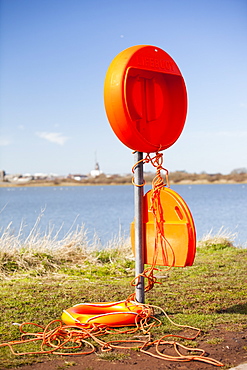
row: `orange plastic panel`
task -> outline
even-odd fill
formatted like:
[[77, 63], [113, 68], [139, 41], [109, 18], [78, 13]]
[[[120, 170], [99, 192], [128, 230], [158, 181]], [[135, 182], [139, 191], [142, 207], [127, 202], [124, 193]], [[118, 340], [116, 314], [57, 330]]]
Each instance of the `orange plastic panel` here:
[[114, 58], [108, 69], [105, 80], [104, 93], [105, 107], [109, 122], [113, 130], [119, 139], [127, 146], [133, 150], [149, 153], [165, 149], [173, 145], [180, 135], [183, 129], [186, 117], [187, 109], [187, 95], [184, 80], [178, 67], [172, 58], [164, 51], [158, 47], [146, 45], [140, 45], [131, 47], [123, 51]]
[[[193, 265], [196, 249], [196, 232], [193, 219], [190, 211], [187, 205], [180, 195], [168, 188], [161, 189], [159, 205], [161, 210], [163, 234], [166, 240], [165, 247], [164, 249], [159, 242], [157, 246], [158, 250], [157, 260], [155, 262], [156, 265], [165, 266], [170, 266], [181, 267]], [[152, 191], [151, 189], [144, 197], [143, 204], [144, 239], [144, 244], [143, 248], [144, 256], [144, 264], [153, 264], [153, 257], [155, 253], [155, 239], [156, 233], [153, 213], [150, 211]], [[133, 252], [135, 252], [135, 240], [134, 221], [131, 225], [131, 239]]]

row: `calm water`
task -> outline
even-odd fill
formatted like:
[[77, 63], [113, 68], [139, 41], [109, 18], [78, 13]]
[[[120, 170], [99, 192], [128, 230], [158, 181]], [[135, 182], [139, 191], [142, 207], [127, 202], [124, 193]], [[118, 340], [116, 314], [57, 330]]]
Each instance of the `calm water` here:
[[[21, 222], [24, 221], [26, 234], [30, 231], [42, 210], [45, 210], [40, 223], [40, 228], [43, 233], [48, 230], [49, 225], [54, 225], [54, 233], [63, 225], [60, 235], [61, 239], [70, 228], [74, 228], [78, 225], [85, 224], [90, 239], [95, 232], [104, 244], [120, 232], [129, 236], [129, 224], [133, 221], [134, 211], [134, 191], [133, 186], [126, 186], [93, 186], [71, 187], [32, 187], [0, 188], [0, 221], [1, 229], [4, 230], [11, 221], [14, 233], [18, 232]], [[239, 184], [229, 185], [176, 185], [171, 187], [184, 198], [191, 210], [196, 226], [198, 240], [212, 229], [215, 235], [222, 227], [233, 233], [237, 233], [236, 245], [247, 246], [247, 185]], [[144, 192], [150, 189], [147, 185]]]

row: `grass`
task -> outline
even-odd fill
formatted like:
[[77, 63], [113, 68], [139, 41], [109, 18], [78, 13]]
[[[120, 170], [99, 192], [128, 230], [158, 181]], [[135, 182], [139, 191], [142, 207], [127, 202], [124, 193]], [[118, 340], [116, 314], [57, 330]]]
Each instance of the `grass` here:
[[44, 274], [57, 272], [62, 273], [90, 277], [97, 269], [97, 274], [108, 275], [113, 275], [116, 268], [126, 275], [128, 269], [132, 269], [134, 265], [134, 259], [131, 251], [129, 247], [129, 240], [124, 239], [122, 236], [118, 236], [103, 246], [100, 242], [96, 235], [91, 245], [87, 238], [87, 232], [83, 225], [72, 231], [73, 225], [66, 235], [61, 238], [60, 235], [61, 229], [54, 235], [52, 226], [47, 232], [42, 234], [39, 229], [39, 224], [42, 217], [42, 212], [37, 219], [29, 235], [24, 237], [24, 225], [21, 225], [17, 233], [14, 233], [10, 224], [6, 229], [1, 232], [0, 241], [0, 277], [25, 273], [34, 276], [41, 276]]
[[[91, 245], [87, 242], [86, 233], [83, 227], [67, 234], [62, 241], [50, 233], [43, 235], [39, 234], [37, 224], [25, 240], [21, 242], [21, 230], [16, 237], [12, 233], [10, 227], [5, 230], [0, 240], [0, 295], [1, 307], [0, 343], [20, 338], [19, 324], [23, 322], [33, 322], [45, 326], [52, 320], [61, 317], [62, 310], [81, 302], [116, 301], [125, 299], [134, 290], [129, 284], [134, 275], [134, 262], [129, 239], [117, 238], [103, 248], [96, 239], [95, 244]], [[246, 320], [247, 310], [246, 264], [247, 250], [234, 247], [234, 235], [226, 234], [222, 229], [218, 235], [207, 235], [198, 244], [194, 266], [182, 268], [174, 268], [166, 272], [164, 267], [158, 273], [161, 277], [162, 285], [156, 285], [146, 296], [146, 303], [162, 307], [173, 321], [179, 324], [189, 325], [201, 328], [208, 343], [220, 343], [220, 338], [208, 336], [212, 328], [221, 326], [230, 331], [243, 330], [247, 328]], [[8, 347], [0, 347], [0, 362], [4, 368], [41, 361], [43, 357], [35, 355], [23, 356], [13, 356]], [[180, 329], [170, 323], [164, 315], [159, 314], [163, 325], [154, 329], [153, 335], [157, 338], [165, 333], [177, 333]], [[120, 361], [119, 355], [111, 354], [109, 360]], [[33, 351], [36, 345], [30, 344], [27, 349]], [[112, 339], [118, 339], [117, 333]], [[53, 355], [46, 355], [49, 359]]]

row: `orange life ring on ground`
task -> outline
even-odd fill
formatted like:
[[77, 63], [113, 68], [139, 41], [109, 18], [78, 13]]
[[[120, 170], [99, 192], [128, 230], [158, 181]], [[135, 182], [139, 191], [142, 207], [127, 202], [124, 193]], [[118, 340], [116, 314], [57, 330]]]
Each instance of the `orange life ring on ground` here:
[[109, 67], [105, 77], [104, 92], [105, 109], [110, 124], [113, 130], [119, 139], [124, 144], [133, 150], [148, 153], [163, 150], [173, 145], [180, 135], [184, 127], [187, 111], [187, 95], [185, 83], [181, 73], [174, 60], [163, 50], [157, 47], [148, 45], [137, 45], [122, 51], [114, 58]]
[[63, 311], [62, 317], [62, 321], [67, 325], [73, 325], [84, 326], [89, 327], [95, 324], [114, 327], [129, 326], [135, 325], [141, 318], [144, 311], [144, 306], [136, 302], [128, 301], [120, 301], [118, 302], [88, 303], [81, 303], [74, 306], [68, 309]]
[[[156, 265], [165, 266], [183, 267], [192, 265], [194, 261], [196, 250], [196, 231], [192, 215], [186, 203], [181, 196], [172, 189], [164, 187], [160, 192], [160, 210], [162, 210], [162, 222], [163, 234], [166, 240], [165, 247], [165, 251], [161, 245], [157, 245], [157, 254]], [[153, 264], [153, 257], [155, 253], [155, 239], [156, 235], [154, 215], [150, 210], [151, 203], [152, 189], [144, 196], [143, 203], [144, 242], [144, 264]], [[131, 225], [131, 235], [132, 249], [135, 254], [135, 234], [134, 221]]]

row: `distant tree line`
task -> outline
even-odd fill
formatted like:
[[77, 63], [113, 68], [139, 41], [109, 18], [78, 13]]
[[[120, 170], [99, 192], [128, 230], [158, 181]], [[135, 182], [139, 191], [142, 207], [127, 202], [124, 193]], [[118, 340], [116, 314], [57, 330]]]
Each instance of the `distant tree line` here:
[[[232, 171], [230, 174], [224, 175], [220, 173], [210, 174], [203, 172], [199, 174], [195, 173], [189, 173], [185, 171], [180, 171], [170, 172], [169, 175], [169, 181], [172, 183], [178, 183], [186, 181], [191, 182], [207, 182], [211, 183], [218, 182], [235, 182], [239, 183], [243, 182], [247, 182], [247, 169], [245, 168], [240, 168], [242, 169], [237, 169]], [[155, 175], [153, 174], [148, 174], [145, 178], [147, 182], [152, 180], [152, 175]]]
[[[188, 183], [247, 183], [247, 168], [239, 168], [234, 170], [229, 174], [225, 175], [220, 173], [210, 174], [203, 172], [199, 174], [195, 173], [189, 173], [185, 171], [177, 171], [169, 173], [169, 181], [171, 184]], [[132, 184], [133, 174], [121, 175], [117, 174], [109, 175], [103, 173], [96, 177], [87, 177], [83, 178], [79, 181], [70, 177], [66, 178], [45, 179], [41, 180], [41, 179], [38, 180], [34, 179], [27, 184], [22, 184], [22, 186], [27, 185], [62, 185], [97, 185], [104, 184], [109, 185], [113, 184], [115, 185]], [[155, 172], [144, 172], [144, 178], [146, 183], [149, 184], [151, 183], [155, 176]], [[163, 174], [165, 182], [165, 175]]]
[[198, 181], [206, 182], [210, 182], [210, 183], [222, 181], [223, 182], [246, 182], [247, 180], [247, 170], [239, 172], [238, 170], [233, 170], [230, 174], [224, 175], [220, 173], [212, 174], [210, 174], [203, 172], [199, 174], [195, 173], [188, 173], [184, 171], [180, 171], [172, 172], [170, 173], [169, 178], [173, 183], [177, 183], [186, 180], [193, 182]]
[[[189, 173], [185, 171], [177, 171], [169, 173], [169, 181], [175, 184], [183, 182], [206, 182], [210, 183], [225, 182], [232, 182], [236, 183], [247, 182], [247, 168], [234, 169], [230, 174], [224, 175], [220, 173], [213, 174], [209, 174], [205, 172], [199, 174], [195, 173]], [[108, 175], [102, 174], [94, 178], [89, 178], [81, 180], [82, 183], [87, 184], [129, 184], [132, 182], [133, 174], [121, 175], [116, 174], [114, 175]], [[155, 172], [144, 173], [144, 176], [146, 183], [151, 183], [155, 175]]]

